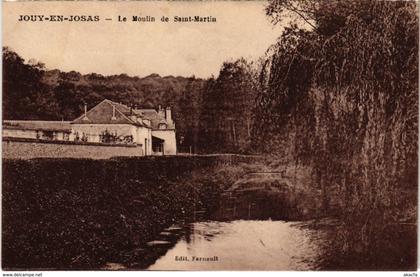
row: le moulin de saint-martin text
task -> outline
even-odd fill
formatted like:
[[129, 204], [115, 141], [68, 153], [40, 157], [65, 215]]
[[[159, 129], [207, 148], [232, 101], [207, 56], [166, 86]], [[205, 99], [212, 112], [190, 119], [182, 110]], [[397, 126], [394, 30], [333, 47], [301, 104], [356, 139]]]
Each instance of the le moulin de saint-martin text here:
[[188, 22], [209, 23], [213, 23], [217, 22], [217, 18], [212, 16], [201, 16], [197, 15], [181, 16], [162, 16], [158, 17], [149, 15], [143, 16], [134, 15], [130, 16], [126, 16], [120, 15], [112, 17], [105, 17], [97, 15], [18, 15], [18, 21], [23, 22], [93, 22], [106, 21], [129, 22]]

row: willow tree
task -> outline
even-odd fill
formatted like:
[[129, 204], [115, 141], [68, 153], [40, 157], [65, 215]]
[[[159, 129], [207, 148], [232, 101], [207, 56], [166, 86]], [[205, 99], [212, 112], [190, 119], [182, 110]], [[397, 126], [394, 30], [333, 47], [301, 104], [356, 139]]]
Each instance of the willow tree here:
[[355, 249], [374, 250], [372, 237], [379, 239], [389, 224], [404, 220], [415, 222], [417, 202], [416, 193], [417, 184], [418, 70], [418, 18], [416, 2], [366, 1], [300, 1], [276, 0], [269, 3], [265, 11], [275, 25], [287, 17], [295, 17], [295, 24], [289, 26], [278, 41], [271, 49], [260, 77], [262, 91], [259, 95], [256, 116], [255, 138], [272, 138], [261, 151], [272, 151], [279, 145], [278, 152], [287, 154], [298, 163], [308, 165], [312, 168], [315, 176], [314, 182], [323, 189], [324, 207], [329, 213], [338, 212], [346, 224], [355, 226], [353, 232], [360, 234], [354, 237], [344, 236], [341, 241], [344, 251], [350, 251], [348, 245], [356, 244]]

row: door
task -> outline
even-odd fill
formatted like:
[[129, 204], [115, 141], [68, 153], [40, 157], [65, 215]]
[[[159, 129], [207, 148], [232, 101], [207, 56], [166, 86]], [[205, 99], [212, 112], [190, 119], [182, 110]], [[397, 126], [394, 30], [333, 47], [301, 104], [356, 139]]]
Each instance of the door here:
[[147, 138], [145, 138], [144, 148], [145, 154], [146, 157], [148, 155], [147, 150]]

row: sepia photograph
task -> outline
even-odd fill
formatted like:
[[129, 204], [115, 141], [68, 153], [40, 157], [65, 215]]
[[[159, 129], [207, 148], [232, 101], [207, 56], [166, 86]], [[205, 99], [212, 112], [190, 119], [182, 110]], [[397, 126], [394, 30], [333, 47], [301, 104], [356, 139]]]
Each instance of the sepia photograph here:
[[1, 264], [3, 276], [17, 277], [20, 271], [44, 272], [67, 271], [300, 271], [380, 271], [409, 272], [397, 276], [417, 276], [418, 229], [419, 1], [347, 0], [173, 1], [2, 1], [2, 105]]

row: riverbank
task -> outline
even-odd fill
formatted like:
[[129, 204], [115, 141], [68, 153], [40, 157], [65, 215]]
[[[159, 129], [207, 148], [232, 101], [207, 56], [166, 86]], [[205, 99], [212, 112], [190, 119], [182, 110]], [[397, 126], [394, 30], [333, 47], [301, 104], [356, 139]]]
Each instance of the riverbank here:
[[228, 172], [219, 169], [243, 162], [252, 162], [256, 157], [233, 156], [223, 156], [121, 158], [108, 160], [64, 159], [3, 160], [3, 193], [2, 268], [7, 269], [97, 269], [102, 267], [106, 261], [124, 261], [123, 253], [136, 248], [153, 238], [158, 233], [175, 222], [194, 219], [195, 211], [211, 212], [216, 209], [222, 189], [228, 186], [234, 177]]
[[[2, 265], [4, 269], [105, 269], [107, 264], [122, 264], [129, 268], [145, 268], [164, 252], [147, 253], [148, 243], [158, 240], [164, 235], [166, 240], [177, 240], [177, 236], [167, 237], [165, 229], [175, 225], [183, 225], [192, 222], [250, 220], [271, 220], [304, 221], [299, 227], [312, 231], [320, 230], [328, 232], [329, 237], [322, 246], [326, 259], [316, 268], [327, 269], [383, 269], [385, 265], [392, 269], [408, 270], [416, 266], [416, 223], [407, 230], [398, 222], [386, 224], [367, 225], [348, 216], [334, 212], [340, 209], [330, 205], [331, 214], [326, 215], [322, 205], [322, 190], [313, 185], [313, 181], [309, 168], [295, 167], [266, 157], [233, 155], [208, 155], [204, 156], [189, 156], [126, 158], [118, 158], [105, 160], [63, 159], [3, 160], [3, 196]], [[370, 245], [363, 245], [360, 236], [370, 236], [364, 239]], [[329, 203], [340, 203], [339, 195]], [[389, 252], [397, 253], [393, 255], [380, 254]]]

